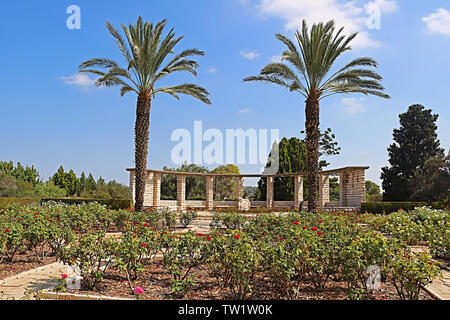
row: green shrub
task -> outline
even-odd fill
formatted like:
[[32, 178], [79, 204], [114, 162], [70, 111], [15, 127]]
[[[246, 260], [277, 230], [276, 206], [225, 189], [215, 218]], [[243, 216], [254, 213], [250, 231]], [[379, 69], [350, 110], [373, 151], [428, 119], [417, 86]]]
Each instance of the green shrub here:
[[128, 199], [92, 199], [72, 198], [44, 198], [40, 200], [41, 204], [47, 202], [52, 201], [60, 203], [71, 204], [94, 203], [98, 203], [106, 206], [110, 209], [115, 210], [120, 209], [124, 209], [132, 207], [132, 200]]
[[24, 205], [28, 204], [39, 203], [41, 199], [37, 198], [0, 198], [0, 209], [6, 208], [9, 204], [19, 204]]
[[431, 262], [429, 255], [423, 253], [417, 254], [412, 254], [407, 251], [402, 255], [397, 255], [392, 257], [387, 267], [387, 271], [389, 275], [390, 280], [394, 286], [401, 300], [418, 300], [422, 286], [427, 286], [432, 280], [435, 277], [439, 274], [439, 268]]
[[91, 289], [95, 288], [102, 281], [107, 269], [113, 264], [114, 255], [117, 251], [118, 239], [105, 239], [105, 233], [101, 231], [94, 232], [80, 235], [77, 239], [70, 244], [63, 247], [58, 254], [58, 260], [66, 264], [79, 266], [84, 283]]
[[431, 203], [423, 202], [373, 202], [369, 203], [361, 203], [361, 212], [365, 212], [375, 214], [387, 214], [401, 210], [406, 210], [404, 211], [412, 210], [417, 207], [421, 207], [426, 206], [431, 207], [435, 209], [442, 209], [447, 208], [445, 204], [441, 202], [435, 202]]
[[185, 228], [197, 219], [198, 215], [196, 210], [188, 210], [184, 212], [182, 212], [180, 213], [180, 217], [179, 217], [181, 225], [181, 226]]
[[200, 234], [195, 234], [191, 231], [190, 231], [179, 236], [168, 233], [163, 233], [161, 240], [161, 247], [163, 255], [163, 263], [165, 267], [171, 275], [171, 293], [178, 297], [182, 297], [188, 293], [193, 288], [194, 280], [190, 275], [192, 270], [204, 262], [206, 255], [204, 243], [205, 243], [205, 238]]
[[226, 234], [212, 238], [208, 243], [208, 264], [210, 269], [217, 280], [220, 286], [229, 288], [234, 299], [241, 300], [245, 298], [248, 294], [252, 292], [252, 282], [255, 274], [260, 267], [263, 258], [260, 252], [256, 248], [256, 243], [246, 234], [237, 230], [229, 230]]

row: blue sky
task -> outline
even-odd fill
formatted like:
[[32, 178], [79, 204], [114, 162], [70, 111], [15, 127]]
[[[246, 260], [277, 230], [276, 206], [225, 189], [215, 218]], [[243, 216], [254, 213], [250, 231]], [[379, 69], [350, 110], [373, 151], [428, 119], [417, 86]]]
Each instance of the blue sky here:
[[[281, 88], [257, 83], [241, 83], [244, 77], [258, 73], [261, 68], [281, 54], [283, 47], [273, 36], [280, 31], [290, 36], [303, 17], [312, 22], [334, 19], [349, 31], [359, 31], [360, 35], [352, 51], [345, 54], [337, 63], [341, 64], [359, 56], [371, 56], [380, 63], [379, 71], [384, 77], [383, 83], [393, 99], [387, 100], [359, 95], [338, 96], [324, 100], [321, 105], [321, 128], [332, 127], [342, 149], [341, 155], [327, 159], [333, 168], [350, 165], [370, 165], [367, 178], [379, 183], [380, 168], [387, 164], [387, 147], [392, 141], [392, 129], [398, 126], [398, 114], [406, 111], [409, 105], [419, 103], [439, 114], [439, 137], [443, 148], [450, 149], [450, 94], [448, 76], [450, 72], [450, 0], [419, 1], [394, 0], [352, 1], [328, 0], [238, 0], [216, 1], [207, 0], [185, 1], [59, 1], [10, 1], [3, 4], [0, 14], [0, 59], [2, 66], [0, 105], [0, 159], [36, 166], [44, 178], [48, 178], [61, 164], [79, 174], [83, 171], [127, 184], [128, 178], [125, 168], [133, 166], [134, 144], [135, 96], [131, 94], [121, 98], [117, 88], [95, 88], [90, 79], [77, 76], [77, 67], [84, 60], [95, 57], [108, 57], [120, 60], [120, 55], [105, 26], [106, 20], [117, 26], [134, 22], [139, 15], [153, 23], [167, 17], [169, 26], [184, 37], [177, 50], [194, 47], [204, 50], [207, 56], [198, 58], [200, 65], [198, 78], [180, 74], [172, 76], [167, 82], [176, 84], [188, 81], [202, 85], [210, 91], [213, 105], [207, 106], [190, 97], [182, 97], [179, 101], [169, 96], [158, 96], [152, 106], [149, 167], [158, 169], [165, 165], [174, 166], [171, 162], [171, 150], [175, 144], [169, 139], [174, 129], [183, 128], [193, 131], [194, 120], [202, 120], [204, 129], [216, 128], [225, 133], [225, 129], [280, 129], [280, 136], [297, 136], [304, 127], [304, 99]], [[81, 8], [81, 30], [68, 30], [66, 8], [73, 3]], [[381, 29], [368, 29], [366, 23], [369, 6], [375, 4], [381, 14]], [[240, 172], [257, 173], [260, 166], [243, 165]]]

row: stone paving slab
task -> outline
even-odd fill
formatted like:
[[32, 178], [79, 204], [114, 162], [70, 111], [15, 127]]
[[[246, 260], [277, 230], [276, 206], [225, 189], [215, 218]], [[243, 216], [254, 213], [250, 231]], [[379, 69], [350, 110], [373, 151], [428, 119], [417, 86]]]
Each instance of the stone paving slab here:
[[51, 264], [21, 273], [14, 276], [3, 279], [0, 285], [0, 299], [5, 300], [15, 300], [22, 299], [28, 291], [38, 292], [45, 289], [52, 289], [57, 283], [57, 278], [59, 278], [61, 274], [67, 274], [70, 276], [74, 274], [68, 266], [58, 262], [56, 262]]

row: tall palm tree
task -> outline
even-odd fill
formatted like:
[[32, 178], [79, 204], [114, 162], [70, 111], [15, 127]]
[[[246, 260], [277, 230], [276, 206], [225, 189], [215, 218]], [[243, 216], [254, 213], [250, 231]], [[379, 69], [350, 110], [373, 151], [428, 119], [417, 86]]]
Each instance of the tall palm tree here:
[[167, 93], [178, 99], [180, 94], [190, 95], [209, 105], [210, 103], [208, 90], [194, 84], [186, 83], [181, 85], [157, 87], [157, 82], [170, 74], [181, 71], [187, 71], [197, 76], [198, 63], [188, 58], [195, 55], [204, 56], [204, 52], [197, 49], [188, 49], [174, 55], [174, 46], [184, 37], [176, 37], [172, 28], [164, 38], [162, 34], [167, 20], [163, 20], [154, 25], [144, 21], [139, 17], [135, 25], [121, 26], [126, 37], [127, 44], [117, 30], [109, 22], [105, 23], [109, 31], [114, 38], [126, 62], [125, 67], [121, 67], [117, 62], [107, 58], [98, 58], [87, 60], [79, 66], [80, 72], [96, 74], [100, 76], [96, 81], [97, 86], [120, 86], [121, 96], [129, 92], [137, 93], [137, 100], [135, 130], [135, 167], [136, 171], [135, 184], [135, 211], [142, 211], [143, 207], [145, 182], [145, 172], [147, 164], [149, 137], [150, 115], [152, 99], [158, 94]]
[[[343, 27], [336, 32], [334, 20], [324, 23], [314, 24], [309, 32], [306, 20], [303, 20], [302, 29], [295, 32], [295, 36], [298, 46], [286, 36], [281, 34], [276, 34], [276, 38], [282, 42], [288, 49], [282, 53], [282, 62], [269, 64], [263, 68], [258, 76], [247, 77], [243, 81], [260, 81], [277, 84], [299, 93], [306, 98], [305, 114], [306, 118], [305, 124], [309, 189], [308, 198], [308, 211], [315, 211], [317, 207], [316, 199], [317, 195], [319, 165], [318, 167], [320, 133], [319, 128], [319, 103], [323, 98], [337, 94], [361, 93], [367, 95], [373, 95], [385, 98], [389, 98], [381, 84], [382, 77], [374, 71], [365, 67], [377, 67], [378, 63], [372, 58], [366, 57], [355, 59], [341, 68], [332, 71], [336, 59], [347, 50], [351, 50], [350, 42], [357, 36], [357, 32], [347, 36], [342, 35]], [[283, 61], [290, 62], [294, 69], [283, 63]]]

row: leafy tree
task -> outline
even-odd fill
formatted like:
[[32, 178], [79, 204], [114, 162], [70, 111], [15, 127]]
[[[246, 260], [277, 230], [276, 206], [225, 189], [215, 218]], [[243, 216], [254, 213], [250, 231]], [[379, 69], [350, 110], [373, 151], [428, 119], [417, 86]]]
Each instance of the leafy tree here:
[[449, 201], [450, 195], [450, 151], [447, 157], [440, 155], [436, 157], [428, 159], [425, 163], [423, 167], [415, 170], [413, 177], [410, 182], [412, 193], [410, 200], [417, 201]]
[[[217, 199], [236, 199], [237, 193], [237, 179], [229, 177], [219, 177], [214, 179], [214, 194]], [[211, 173], [216, 174], [222, 174], [227, 175], [236, 174], [240, 174], [239, 168], [235, 165], [231, 164], [220, 166], [211, 171]]]
[[[120, 92], [122, 96], [129, 91], [137, 94], [136, 120], [135, 127], [135, 163], [136, 169], [135, 192], [135, 208], [137, 212], [142, 211], [143, 207], [145, 183], [145, 172], [147, 165], [151, 103], [156, 94], [167, 93], [178, 99], [180, 94], [189, 95], [205, 103], [210, 105], [209, 94], [207, 90], [197, 85], [188, 83], [174, 86], [167, 86], [157, 87], [157, 83], [170, 74], [182, 71], [189, 72], [195, 76], [198, 63], [188, 58], [195, 55], [204, 55], [204, 52], [197, 49], [189, 49], [176, 54], [174, 48], [183, 37], [176, 37], [172, 28], [163, 39], [162, 34], [166, 23], [166, 19], [154, 25], [144, 21], [139, 17], [135, 25], [121, 25], [127, 40], [127, 45], [117, 30], [109, 22], [105, 23], [109, 31], [115, 39], [120, 50], [125, 59], [125, 67], [120, 67], [118, 63], [110, 59], [100, 58], [87, 60], [80, 65], [80, 72], [92, 73], [100, 76], [95, 83], [100, 86], [121, 86]], [[166, 59], [171, 59], [166, 63]]]
[[369, 180], [366, 180], [365, 182], [366, 196], [366, 201], [369, 202], [378, 202], [382, 200], [382, 194], [381, 196], [380, 186], [379, 186], [375, 183]]
[[381, 180], [383, 180], [382, 185], [384, 192], [383, 199], [386, 201], [406, 201], [410, 199], [414, 191], [411, 187], [411, 180], [417, 170], [423, 170], [425, 163], [428, 159], [443, 156], [444, 150], [440, 148], [440, 143], [437, 137], [437, 127], [436, 122], [438, 118], [438, 114], [432, 114], [432, 109], [426, 109], [421, 105], [413, 105], [408, 108], [408, 111], [399, 115], [400, 121], [400, 129], [393, 129], [393, 135], [394, 143], [390, 145], [388, 149], [390, 166], [382, 168]]
[[[196, 199], [205, 198], [206, 194], [205, 183], [205, 178], [200, 176], [190, 176], [186, 178], [186, 199]], [[176, 199], [177, 195], [177, 179], [175, 175], [163, 175], [161, 178], [161, 197], [164, 199]], [[188, 172], [193, 173], [207, 173], [209, 169], [203, 166], [198, 166], [194, 164], [189, 164], [185, 163], [178, 168], [169, 168], [164, 165], [163, 170], [164, 171]]]
[[13, 177], [6, 174], [1, 171], [0, 172], [0, 197], [13, 197], [16, 195], [17, 191], [17, 186]]
[[39, 176], [39, 172], [33, 166], [29, 167], [30, 166], [23, 167], [19, 161], [16, 166], [12, 161], [8, 162], [4, 161], [0, 161], [0, 172], [10, 176], [18, 180], [25, 181], [35, 185], [40, 182]]
[[61, 198], [66, 197], [67, 194], [65, 190], [54, 185], [52, 181], [49, 181], [45, 183], [40, 183], [35, 186], [34, 193], [36, 197], [41, 198]]
[[[309, 30], [305, 20], [303, 20], [302, 30], [296, 31], [295, 34], [297, 45], [286, 36], [279, 34], [275, 35], [288, 49], [282, 53], [282, 63], [271, 63], [264, 67], [258, 76], [247, 77], [243, 81], [260, 81], [277, 84], [302, 95], [306, 100], [305, 114], [307, 118], [305, 122], [309, 188], [308, 201], [308, 211], [315, 211], [317, 206], [317, 196], [319, 168], [319, 143], [320, 139], [319, 122], [319, 104], [321, 99], [335, 94], [362, 93], [366, 95], [374, 95], [385, 98], [390, 98], [383, 92], [384, 88], [380, 83], [382, 77], [368, 67], [377, 68], [378, 64], [373, 58], [357, 58], [335, 72], [331, 71], [338, 57], [343, 53], [351, 49], [350, 43], [358, 34], [354, 33], [347, 37], [342, 35], [343, 27], [336, 32], [334, 21], [316, 24]], [[283, 60], [289, 62], [295, 69], [291, 69], [288, 65], [284, 64]]]

